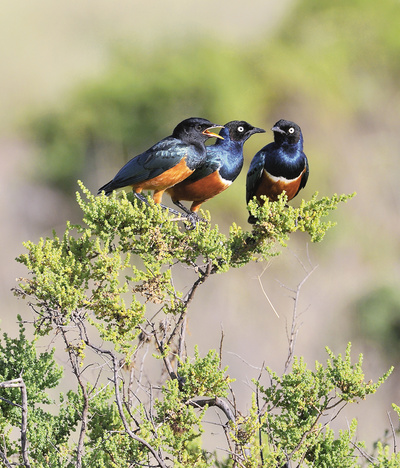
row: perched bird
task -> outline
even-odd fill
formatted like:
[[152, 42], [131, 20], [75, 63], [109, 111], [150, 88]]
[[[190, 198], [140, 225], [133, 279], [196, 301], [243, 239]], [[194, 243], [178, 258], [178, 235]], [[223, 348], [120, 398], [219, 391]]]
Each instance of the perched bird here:
[[[222, 139], [220, 135], [210, 132], [211, 128], [222, 128], [221, 125], [212, 124], [209, 120], [201, 118], [189, 118], [179, 123], [173, 131], [172, 135], [163, 139], [144, 152], [133, 158], [123, 166], [113, 179], [98, 190], [98, 194], [104, 191], [106, 195], [110, 194], [113, 190], [127, 186], [131, 186], [136, 197], [147, 204], [147, 198], [142, 194], [142, 190], [154, 190], [153, 200], [161, 205], [162, 195], [166, 189], [182, 181], [190, 175], [205, 161], [206, 155], [205, 141], [211, 137]], [[180, 213], [174, 210], [170, 210], [179, 215]]]
[[[256, 133], [263, 133], [265, 130], [255, 127], [244, 121], [231, 121], [224, 125], [219, 134], [224, 140], [217, 140], [214, 145], [206, 147], [207, 151], [207, 156], [206, 161], [195, 170], [188, 178], [168, 189], [167, 193], [171, 196], [172, 202], [182, 209], [187, 213], [193, 214], [197, 213], [202, 203], [217, 195], [229, 187], [232, 182], [237, 178], [243, 166], [243, 146], [246, 140], [252, 135]], [[181, 202], [181, 200], [192, 201], [190, 212]]]
[[[274, 135], [274, 141], [264, 147], [256, 154], [251, 162], [247, 175], [246, 188], [246, 200], [247, 204], [255, 195], [260, 204], [262, 202], [261, 195], [265, 195], [272, 201], [276, 201], [280, 194], [285, 191], [289, 200], [293, 199], [298, 193], [300, 189], [304, 188], [307, 182], [309, 174], [309, 168], [307, 158], [303, 151], [303, 138], [301, 130], [299, 126], [293, 122], [281, 119], [272, 128]], [[256, 219], [251, 215], [247, 221], [253, 225]]]

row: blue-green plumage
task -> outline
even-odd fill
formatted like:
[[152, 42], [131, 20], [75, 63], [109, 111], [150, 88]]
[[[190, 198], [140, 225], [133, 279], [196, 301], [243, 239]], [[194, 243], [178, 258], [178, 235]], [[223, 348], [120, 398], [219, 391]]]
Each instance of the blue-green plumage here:
[[[295, 197], [301, 189], [305, 187], [309, 174], [309, 167], [307, 158], [303, 150], [303, 138], [301, 130], [299, 126], [293, 122], [281, 119], [272, 128], [274, 135], [274, 141], [264, 147], [256, 154], [251, 162], [247, 175], [246, 186], [246, 202], [248, 203], [255, 196], [260, 203], [262, 203], [261, 194], [267, 197], [272, 201], [276, 201], [278, 196], [285, 190], [289, 200]], [[250, 217], [248, 222], [254, 222], [254, 218]]]
[[144, 189], [154, 190], [153, 199], [159, 204], [164, 190], [189, 176], [206, 158], [205, 141], [211, 137], [221, 138], [208, 129], [222, 126], [213, 124], [206, 119], [198, 118], [188, 118], [176, 126], [171, 136], [165, 138], [141, 154], [133, 158], [123, 166], [113, 179], [98, 190], [99, 195], [103, 190], [107, 195], [116, 189], [132, 185], [133, 190], [137, 196]]
[[265, 132], [265, 130], [255, 127], [244, 121], [231, 121], [224, 125], [219, 134], [224, 140], [217, 140], [215, 144], [206, 147], [207, 151], [207, 156], [205, 161], [185, 180], [167, 190], [171, 197], [174, 203], [182, 209], [188, 211], [180, 202], [182, 200], [192, 201], [191, 211], [194, 212], [198, 211], [202, 203], [220, 193], [224, 190], [237, 178], [243, 166], [243, 146], [246, 140], [252, 135], [256, 133]]
[[178, 139], [171, 136], [162, 140], [143, 153], [135, 157], [125, 164], [111, 181], [100, 188], [99, 193], [104, 190], [107, 195], [116, 189], [136, 184], [153, 179], [175, 166], [185, 157], [187, 158], [187, 164], [190, 170], [194, 170], [196, 166], [204, 160], [205, 156], [205, 152], [198, 148], [189, 146], [185, 143]]

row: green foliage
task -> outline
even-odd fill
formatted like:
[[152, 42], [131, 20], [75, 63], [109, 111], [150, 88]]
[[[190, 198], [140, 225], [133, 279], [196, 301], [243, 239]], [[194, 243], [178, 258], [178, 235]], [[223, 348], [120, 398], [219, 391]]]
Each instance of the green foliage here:
[[[32, 277], [24, 279], [17, 294], [34, 298], [39, 317], [35, 327], [39, 333], [47, 334], [53, 324], [66, 326], [75, 319], [87, 320], [97, 327], [103, 339], [111, 342], [125, 353], [132, 352], [131, 344], [141, 331], [140, 325], [145, 321], [146, 303], [160, 304], [164, 313], [178, 315], [186, 310], [189, 298], [183, 299], [183, 293], [174, 286], [173, 265], [177, 263], [191, 267], [197, 276], [197, 285], [211, 274], [225, 272], [232, 267], [239, 267], [259, 258], [267, 258], [276, 254], [275, 243], [284, 245], [290, 233], [299, 230], [309, 232], [312, 241], [320, 241], [333, 223], [320, 220], [350, 196], [343, 195], [317, 200], [315, 194], [309, 202], [302, 201], [300, 208], [285, 208], [286, 199], [283, 195], [277, 203], [267, 202], [262, 208], [250, 203], [250, 212], [259, 219], [252, 232], [246, 232], [234, 224], [230, 229], [228, 237], [220, 232], [217, 225], [213, 227], [207, 214], [207, 222], [197, 224], [196, 228], [188, 231], [180, 228], [179, 223], [164, 210], [150, 201], [150, 206], [143, 207], [133, 196], [122, 193], [122, 198], [101, 196], [96, 198], [81, 184], [82, 191], [86, 198], [77, 193], [78, 202], [84, 214], [82, 226], [68, 224], [64, 235], [60, 238], [54, 233], [52, 238], [42, 239], [36, 244], [29, 242], [24, 244], [28, 251], [17, 259], [33, 273]], [[79, 357], [84, 358], [84, 344], [80, 340], [73, 345]], [[197, 265], [207, 265], [203, 269]]]
[[207, 409], [207, 404], [201, 406], [197, 397], [226, 397], [229, 383], [233, 381], [226, 376], [227, 368], [220, 369], [220, 359], [215, 351], [210, 350], [205, 357], [201, 358], [196, 346], [193, 360], [188, 358], [179, 364], [178, 371], [178, 379], [169, 379], [163, 387], [162, 393], [163, 399], [155, 401], [156, 421], [160, 426], [158, 436], [162, 442], [162, 446], [172, 454], [178, 466], [192, 466], [201, 467], [209, 466], [204, 455], [196, 442], [203, 431], [202, 420]]
[[[208, 216], [193, 229], [185, 229], [185, 218], [175, 218], [150, 200], [148, 206], [143, 206], [130, 194], [94, 197], [81, 183], [82, 194], [76, 196], [83, 213], [83, 224], [67, 225], [64, 235], [26, 243], [27, 252], [16, 259], [29, 269], [29, 277], [21, 280], [14, 294], [29, 299], [34, 315], [35, 342], [28, 342], [21, 324], [19, 339], [13, 340], [5, 336], [5, 345], [0, 347], [2, 359], [1, 378], [4, 382], [22, 373], [28, 392], [29, 415], [28, 422], [29, 457], [39, 466], [69, 467], [73, 465], [104, 467], [129, 467], [133, 464], [204, 468], [214, 466], [255, 468], [261, 466], [283, 466], [289, 459], [303, 466], [356, 467], [355, 420], [348, 429], [335, 434], [324, 417], [334, 419], [345, 405], [359, 401], [376, 392], [391, 370], [375, 383], [365, 382], [361, 357], [352, 365], [349, 345], [343, 358], [327, 349], [329, 358], [325, 365], [317, 363], [311, 371], [302, 358], [293, 357], [291, 370], [280, 376], [268, 368], [269, 385], [254, 379], [255, 389], [247, 415], [237, 408], [232, 387], [234, 380], [221, 365], [220, 357], [213, 349], [201, 357], [196, 346], [193, 358], [185, 353], [185, 328], [188, 306], [198, 288], [213, 275], [276, 255], [278, 246], [284, 246], [292, 232], [299, 230], [309, 233], [312, 241], [320, 241], [333, 224], [321, 220], [351, 195], [302, 201], [299, 208], [287, 207], [285, 194], [276, 202], [250, 203], [249, 211], [257, 219], [250, 232], [234, 224], [225, 236]], [[62, 374], [50, 351], [36, 356], [35, 341], [53, 335], [62, 339], [78, 389], [62, 396], [56, 412], [36, 404], [52, 404], [45, 390], [58, 386]], [[21, 424], [21, 408], [9, 403], [20, 401], [20, 389], [3, 389], [7, 399], [1, 402], [1, 427], [8, 454], [23, 458], [19, 442], [11, 437], [11, 431]], [[212, 411], [219, 411], [229, 456], [206, 452], [202, 447], [202, 436], [206, 430], [205, 415]], [[145, 385], [141, 379], [149, 346], [154, 348], [152, 364], [160, 367], [160, 383]], [[397, 458], [381, 442], [374, 463], [393, 463]], [[186, 267], [185, 286], [193, 282], [186, 295], [178, 287], [175, 271], [178, 266]], [[90, 369], [101, 369], [95, 379], [87, 377]], [[159, 309], [151, 315], [147, 309], [152, 305]]]
[[294, 358], [291, 372], [280, 377], [268, 368], [271, 382], [267, 388], [255, 382], [266, 403], [266, 419], [263, 429], [268, 435], [268, 444], [275, 449], [274, 455], [279, 463], [284, 463], [285, 459], [303, 460], [311, 466], [330, 466], [351, 467], [358, 466], [354, 457], [355, 447], [351, 444], [357, 424], [354, 420], [348, 430], [341, 431], [337, 440], [332, 432], [321, 419], [330, 412], [330, 419], [334, 419], [347, 403], [355, 403], [374, 393], [393, 371], [392, 367], [377, 383], [365, 382], [362, 367], [362, 355], [360, 355], [357, 363], [352, 365], [349, 344], [344, 358], [340, 355], [336, 356], [327, 348], [329, 359], [325, 366], [316, 361], [315, 370], [310, 370], [302, 358]]
[[378, 442], [377, 445], [377, 450], [378, 452], [376, 461], [370, 464], [370, 468], [397, 468], [400, 464], [400, 454], [391, 452], [389, 445]]
[[[78, 415], [74, 407], [69, 405], [61, 395], [61, 404], [57, 416], [48, 409], [54, 405], [47, 391], [58, 386], [63, 373], [62, 369], [56, 364], [54, 357], [54, 350], [42, 352], [38, 355], [36, 351], [37, 340], [29, 341], [25, 335], [25, 329], [19, 316], [19, 338], [10, 338], [7, 334], [3, 333], [3, 341], [0, 345], [0, 382], [10, 381], [21, 376], [25, 382], [29, 404], [29, 415], [27, 431], [27, 436], [30, 442], [30, 451], [32, 455], [38, 462], [38, 466], [48, 466], [49, 460], [58, 460], [61, 453], [69, 451], [67, 443], [71, 434], [75, 430], [78, 419]], [[14, 454], [19, 453], [19, 443], [11, 438], [11, 429], [21, 425], [21, 393], [19, 388], [2, 388], [0, 392], [0, 433], [8, 449], [8, 454]]]
[[189, 399], [199, 395], [217, 397], [226, 397], [229, 389], [228, 384], [235, 380], [227, 378], [225, 374], [228, 368], [220, 369], [220, 359], [218, 355], [214, 350], [210, 350], [204, 358], [199, 357], [198, 347], [195, 347], [194, 359], [193, 362], [188, 358], [178, 366], [178, 376], [182, 383], [181, 387], [182, 395], [181, 399]]
[[[260, 443], [260, 437], [262, 440], [262, 427], [266, 417], [265, 415], [260, 415], [258, 406], [257, 408], [255, 394], [252, 395], [251, 407], [248, 416], [240, 416], [234, 424], [231, 423], [231, 430], [230, 434], [232, 442], [236, 444], [238, 454], [241, 461], [241, 465], [247, 468], [256, 468], [260, 466], [261, 459], [260, 454], [263, 448]], [[268, 454], [271, 455], [264, 458], [263, 466], [272, 466], [276, 465], [276, 459], [275, 454]]]
[[[57, 386], [62, 375], [62, 368], [55, 363], [54, 356], [54, 349], [50, 351], [45, 351], [38, 356], [36, 350], [36, 340], [31, 341], [27, 341], [25, 337], [25, 329], [22, 323], [21, 317], [18, 317], [19, 323], [19, 334], [18, 338], [10, 338], [5, 332], [3, 335], [3, 342], [0, 342], [0, 381], [6, 381], [22, 376], [28, 388], [28, 397], [32, 403], [39, 404], [49, 404], [51, 400], [45, 390], [53, 388]], [[16, 408], [11, 409], [6, 404], [2, 409], [3, 414], [8, 418], [13, 419]], [[16, 389], [11, 390], [13, 402], [19, 398], [19, 391]]]
[[249, 202], [249, 210], [251, 215], [257, 219], [256, 227], [254, 230], [255, 234], [267, 236], [272, 239], [278, 241], [281, 245], [286, 246], [284, 241], [289, 238], [289, 234], [298, 230], [310, 234], [312, 242], [321, 242], [327, 230], [335, 225], [335, 223], [329, 222], [323, 222], [322, 218], [328, 215], [331, 211], [336, 210], [339, 203], [345, 202], [355, 196], [355, 193], [348, 195], [335, 195], [317, 200], [318, 192], [316, 192], [309, 201], [302, 200], [300, 206], [296, 208], [287, 205], [287, 197], [284, 193], [278, 197], [278, 202], [272, 202], [265, 196], [260, 197], [265, 201], [261, 207], [255, 200]]
[[[257, 392], [266, 401], [262, 412], [254, 393], [249, 414], [229, 423], [229, 441], [236, 447], [234, 456], [222, 461], [201, 450], [200, 437], [204, 430], [202, 422], [209, 405], [197, 406], [196, 401], [201, 394], [224, 398], [231, 379], [226, 376], [227, 368], [221, 370], [219, 356], [211, 350], [203, 359], [196, 348], [193, 360], [188, 358], [179, 365], [179, 379], [168, 379], [162, 389], [162, 397], [154, 402], [154, 421], [145, 418], [139, 425], [138, 435], [154, 444], [155, 448], [170, 454], [176, 466], [202, 468], [216, 466], [229, 468], [237, 459], [245, 468], [256, 468], [260, 466], [283, 466], [286, 460], [297, 461], [307, 466], [350, 468], [360, 466], [356, 458], [357, 445], [363, 449], [363, 443], [353, 442], [357, 425], [355, 420], [337, 436], [326, 423], [319, 421], [324, 417], [335, 418], [345, 404], [356, 401], [374, 393], [389, 375], [391, 369], [375, 384], [365, 382], [361, 367], [362, 359], [361, 354], [356, 364], [351, 364], [349, 343], [344, 359], [328, 350], [329, 358], [325, 366], [317, 362], [314, 371], [308, 369], [302, 358], [294, 358], [291, 372], [280, 376], [268, 368], [271, 383], [266, 388], [256, 379]], [[115, 394], [112, 385], [102, 386], [96, 389], [89, 384], [88, 389], [90, 394], [89, 419], [83, 462], [86, 466], [107, 467], [128, 467], [133, 459], [137, 463], [145, 463], [149, 455], [137, 440], [132, 440], [126, 433], [114, 400]], [[70, 440], [71, 432], [76, 431], [83, 394], [69, 391], [66, 399], [61, 395], [59, 413], [55, 415], [36, 406], [34, 397], [29, 402], [29, 416], [28, 435], [30, 446], [29, 454], [36, 467], [69, 467], [76, 447]], [[10, 455], [18, 452], [18, 442], [11, 442], [7, 428], [19, 427], [20, 417], [11, 417], [9, 399], [19, 402], [18, 397], [13, 398], [13, 388], [2, 392], [7, 399], [1, 403], [1, 430]], [[24, 328], [20, 324], [20, 337], [13, 340], [6, 335], [2, 351], [9, 351], [22, 363], [28, 349], [32, 367], [33, 343], [26, 340]], [[58, 384], [60, 373], [49, 353], [42, 353], [39, 359], [50, 360], [45, 372], [47, 380], [40, 378], [41, 369], [36, 358], [36, 370], [42, 390]], [[390, 453], [388, 446], [378, 442], [377, 457], [369, 467], [398, 467], [399, 455]], [[145, 414], [146, 410], [141, 405], [136, 411], [135, 421]], [[35, 383], [26, 378], [27, 388], [35, 388]], [[38, 400], [50, 403], [47, 396]], [[394, 406], [400, 416], [400, 409]]]
[[[66, 461], [73, 456], [74, 446], [70, 444], [70, 438], [77, 429], [80, 418], [78, 408], [73, 405], [75, 400], [73, 392], [69, 392], [66, 399], [61, 393], [60, 398], [60, 404], [57, 409], [57, 414], [54, 414], [55, 407], [54, 403], [46, 409], [40, 408], [35, 408], [29, 401], [28, 434], [30, 456], [36, 462], [38, 467], [56, 466], [68, 466]], [[12, 426], [17, 427], [20, 425], [20, 421], [14, 421]], [[18, 454], [17, 445], [14, 451]]]
[[163, 393], [164, 397], [163, 401], [156, 401], [155, 406], [157, 414], [156, 423], [161, 424], [161, 436], [166, 446], [170, 448], [171, 453], [176, 457], [178, 461], [183, 462], [181, 455], [188, 444], [200, 435], [202, 431], [201, 426], [201, 421], [205, 413], [205, 409], [199, 412], [192, 406], [188, 404], [184, 394], [179, 388], [179, 381], [175, 379], [173, 380], [168, 380], [163, 388]]

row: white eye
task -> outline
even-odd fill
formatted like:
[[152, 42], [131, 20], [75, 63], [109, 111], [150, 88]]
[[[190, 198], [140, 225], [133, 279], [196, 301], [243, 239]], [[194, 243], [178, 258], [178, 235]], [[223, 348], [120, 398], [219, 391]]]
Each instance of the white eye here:
[[292, 127], [290, 127], [288, 131], [291, 135], [292, 134], [295, 132], [295, 129]]
[[237, 128], [238, 132], [243, 132], [244, 131], [244, 127], [242, 126], [240, 126]]

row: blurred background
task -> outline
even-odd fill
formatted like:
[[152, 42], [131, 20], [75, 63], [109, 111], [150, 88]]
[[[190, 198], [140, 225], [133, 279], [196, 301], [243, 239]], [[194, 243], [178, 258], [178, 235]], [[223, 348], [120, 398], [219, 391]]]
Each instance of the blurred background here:
[[[223, 363], [230, 366], [230, 375], [238, 377], [235, 388], [244, 413], [250, 403], [250, 380], [257, 377], [263, 362], [279, 373], [286, 360], [293, 302], [292, 292], [314, 266], [319, 266], [302, 287], [298, 309], [300, 326], [295, 354], [303, 355], [311, 368], [315, 360], [326, 361], [325, 345], [342, 354], [348, 341], [353, 342], [353, 356], [364, 352], [366, 379], [376, 380], [391, 365], [397, 366], [400, 360], [400, 301], [399, 280], [400, 194], [398, 181], [400, 174], [400, 3], [396, 0], [315, 1], [311, 0], [255, 0], [246, 4], [235, 0], [204, 1], [180, 0], [143, 2], [94, 0], [67, 2], [9, 0], [3, 3], [0, 19], [1, 91], [0, 133], [1, 181], [1, 330], [16, 333], [16, 314], [32, 317], [27, 304], [14, 298], [10, 290], [26, 272], [14, 259], [24, 251], [22, 242], [64, 231], [66, 220], [77, 222], [82, 218], [75, 200], [78, 178], [94, 193], [129, 159], [171, 133], [176, 123], [190, 116], [201, 116], [221, 124], [237, 118], [266, 129], [267, 133], [253, 136], [245, 145], [245, 164], [242, 174], [228, 190], [203, 206], [226, 234], [233, 221], [246, 229], [245, 176], [253, 154], [272, 140], [271, 126], [282, 117], [300, 124], [310, 165], [310, 179], [294, 204], [318, 191], [320, 196], [357, 191], [357, 196], [329, 217], [338, 224], [321, 244], [311, 245], [306, 235], [293, 234], [286, 250], [267, 265], [258, 263], [213, 278], [199, 291], [189, 313], [189, 353], [197, 342], [203, 355], [210, 348], [217, 348], [224, 329]], [[400, 404], [398, 368], [373, 398], [341, 414], [335, 423], [344, 428], [353, 416], [359, 419], [358, 437], [371, 442], [381, 437], [389, 426], [387, 414], [393, 402]], [[280, 315], [273, 313], [259, 282]]]

